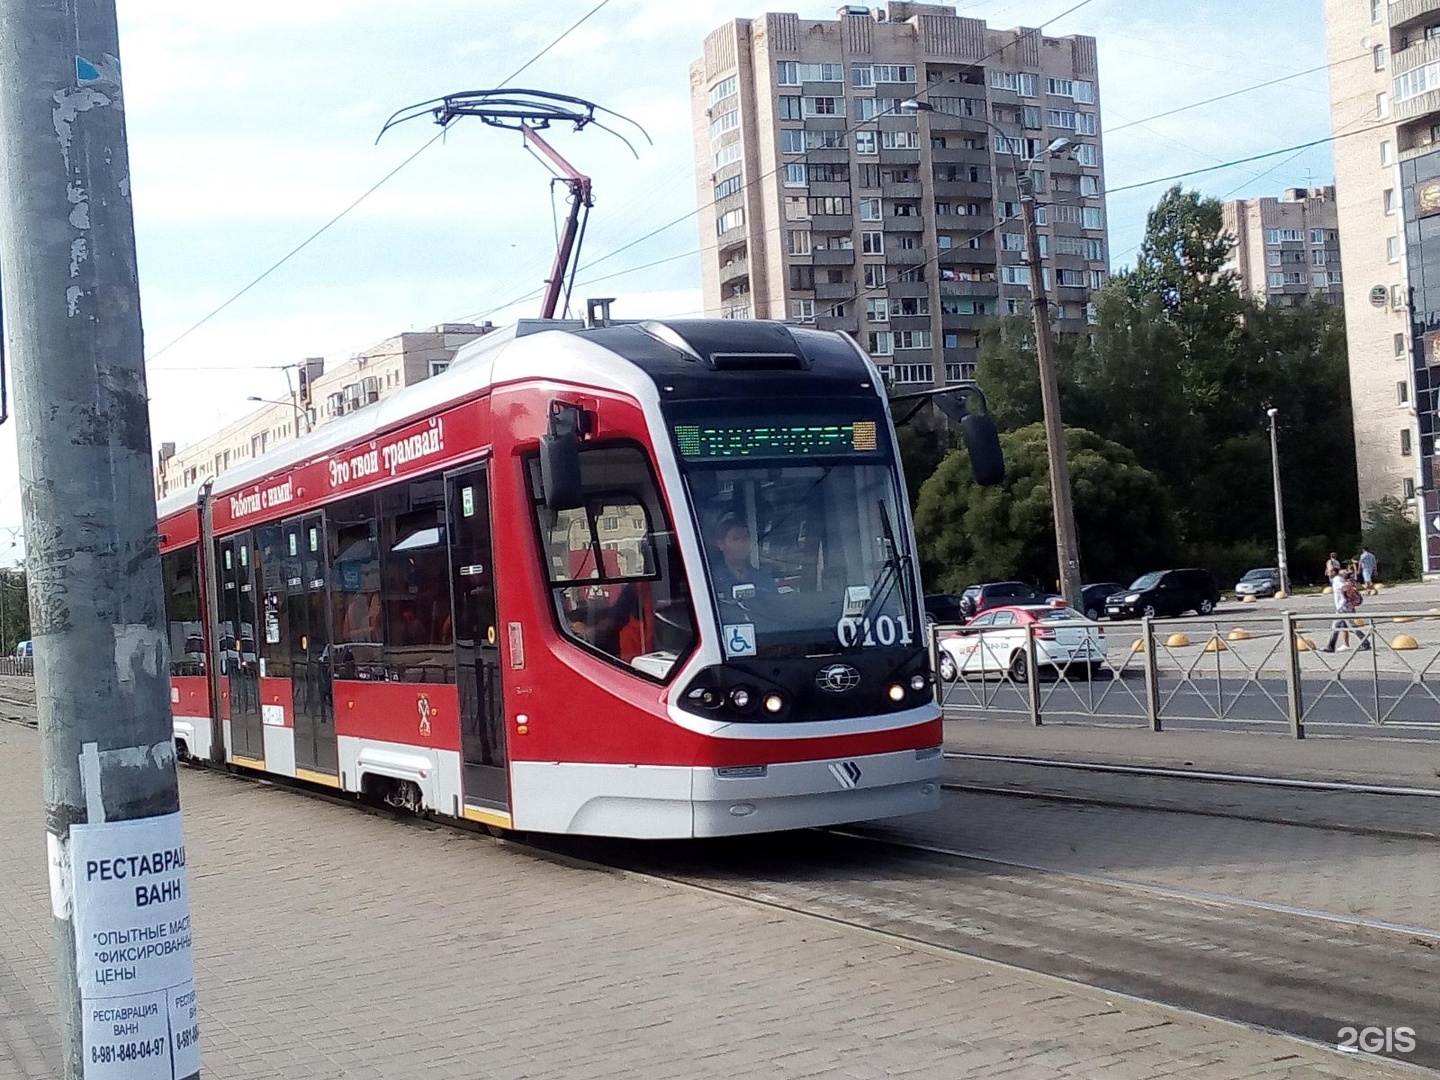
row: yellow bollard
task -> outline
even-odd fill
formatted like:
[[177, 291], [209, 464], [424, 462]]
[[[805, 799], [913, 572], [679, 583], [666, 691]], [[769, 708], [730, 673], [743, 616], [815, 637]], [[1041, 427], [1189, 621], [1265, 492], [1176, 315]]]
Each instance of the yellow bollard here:
[[1227, 635], [1229, 640], [1234, 641], [1239, 641], [1250, 640], [1251, 636], [1248, 631], [1243, 628], [1236, 628]]
[[1167, 648], [1178, 648], [1190, 646], [1191, 642], [1185, 634], [1179, 633], [1175, 633], [1168, 636], [1165, 644]]
[[1353, 626], [1358, 627], [1362, 627], [1366, 625], [1366, 620], [1360, 618], [1356, 618], [1351, 621]]
[[1139, 653], [1145, 651], [1145, 643], [1143, 638], [1140, 638], [1131, 643], [1130, 649], [1131, 653]]
[[1277, 590], [1274, 594], [1274, 599], [1284, 599], [1288, 598], [1290, 594], [1283, 590]]
[[1300, 652], [1309, 651], [1313, 651], [1315, 647], [1311, 640], [1299, 635], [1296, 639], [1296, 651]]
[[1210, 638], [1203, 649], [1207, 653], [1215, 653], [1228, 650], [1226, 643], [1217, 635]]
[[1419, 648], [1418, 643], [1415, 638], [1407, 634], [1400, 634], [1393, 639], [1391, 643], [1391, 648], [1397, 651], [1404, 651], [1415, 650]]
[[1410, 623], [1416, 620], [1411, 616], [1397, 616], [1392, 621], [1398, 624]]
[[1257, 598], [1253, 595], [1246, 595], [1239, 598], [1240, 602], [1245, 603], [1255, 603]]

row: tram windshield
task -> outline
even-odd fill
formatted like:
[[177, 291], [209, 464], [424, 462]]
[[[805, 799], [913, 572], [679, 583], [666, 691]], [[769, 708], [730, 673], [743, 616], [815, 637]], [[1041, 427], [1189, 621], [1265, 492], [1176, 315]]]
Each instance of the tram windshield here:
[[826, 656], [857, 649], [915, 646], [918, 641], [911, 552], [899, 510], [893, 461], [880, 439], [885, 423], [881, 419], [841, 420], [793, 418], [675, 425], [675, 434], [705, 550], [710, 587], [717, 606], [726, 656], [734, 658]]

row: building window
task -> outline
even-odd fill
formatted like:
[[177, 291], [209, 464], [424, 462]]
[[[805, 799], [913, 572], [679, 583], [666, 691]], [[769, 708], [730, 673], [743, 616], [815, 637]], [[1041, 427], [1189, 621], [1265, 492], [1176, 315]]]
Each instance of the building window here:
[[1405, 293], [1404, 286], [1400, 284], [1394, 284], [1391, 288], [1391, 305], [1394, 310], [1402, 310], [1405, 305]]
[[714, 200], [717, 202], [725, 198], [740, 192], [744, 185], [743, 174], [738, 174], [717, 183], [714, 190]]
[[855, 152], [859, 155], [875, 155], [877, 151], [877, 137], [875, 131], [856, 131], [855, 136]]
[[743, 209], [738, 208], [721, 215], [717, 220], [717, 234], [723, 234], [734, 229], [740, 228], [744, 222], [744, 213]]
[[1400, 241], [1398, 236], [1394, 236], [1386, 238], [1386, 246], [1387, 260], [1393, 263], [1399, 261], [1400, 253]]
[[1028, 285], [1030, 281], [1029, 267], [1008, 265], [1001, 268], [1001, 279], [1004, 284], [1011, 285]]
[[1380, 156], [1382, 166], [1388, 166], [1392, 165], [1394, 160], [1393, 151], [1393, 143], [1389, 140], [1383, 140], [1380, 145]]
[[1316, 272], [1311, 275], [1312, 288], [1323, 290], [1328, 288], [1328, 275], [1324, 272]]
[[1397, 404], [1402, 405], [1407, 404], [1409, 399], [1408, 388], [1408, 382], [1401, 381], [1396, 383]]
[[786, 196], [784, 202], [785, 221], [801, 221], [809, 219], [808, 199], [803, 196]]
[[1272, 250], [1267, 252], [1267, 265], [1273, 267], [1279, 267], [1281, 264], [1281, 252], [1277, 250]]
[[1082, 208], [1082, 221], [1083, 227], [1090, 229], [1099, 229], [1103, 227], [1101, 217], [1101, 210], [1097, 207], [1087, 207]]
[[782, 154], [797, 154], [805, 152], [805, 132], [800, 129], [782, 129], [780, 133], [781, 139], [780, 147]]
[[876, 299], [866, 299], [865, 316], [867, 322], [874, 323], [889, 323], [889, 301], [883, 297]]
[[866, 88], [873, 87], [875, 81], [873, 69], [870, 65], [857, 65], [852, 65], [852, 72], [851, 85], [855, 88]]
[[1340, 271], [1333, 270], [1329, 272], [1329, 284], [1332, 286], [1338, 286], [1342, 284], [1342, 272]]
[[1406, 352], [1405, 345], [1405, 333], [1394, 333], [1393, 338], [1394, 357], [1399, 358], [1403, 358]]
[[925, 316], [929, 314], [928, 297], [912, 297], [896, 298], [891, 305], [892, 314], [903, 316]]
[[789, 266], [789, 288], [793, 290], [812, 290], [814, 286], [814, 267], [808, 264], [798, 264]]
[[1370, 0], [1370, 15], [1372, 23], [1376, 23], [1380, 21], [1381, 0]]
[[1409, 457], [1412, 453], [1412, 435], [1411, 431], [1408, 427], [1400, 430], [1400, 455]]
[[1272, 289], [1280, 289], [1284, 287], [1284, 277], [1283, 273], [1270, 273], [1267, 279], [1268, 287]]
[[927, 363], [898, 363], [891, 366], [892, 379], [894, 383], [923, 384], [933, 383], [934, 379], [934, 371], [933, 364]]
[[1386, 47], [1382, 44], [1373, 47], [1372, 54], [1374, 70], [1379, 71], [1383, 71], [1386, 66]]
[[1415, 496], [1415, 483], [1413, 478], [1405, 477], [1402, 482], [1403, 497], [1407, 500], [1412, 500]]
[[880, 231], [866, 231], [861, 233], [862, 241], [862, 253], [870, 255], [883, 255], [885, 250], [885, 234]]
[[890, 331], [877, 331], [869, 333], [869, 352], [876, 356], [888, 356], [893, 355], [894, 350], [893, 335]]
[[1099, 188], [1098, 177], [1087, 174], [1082, 174], [1079, 178], [1080, 195], [1085, 196], [1095, 196], [1099, 194]]
[[1081, 143], [1076, 152], [1076, 160], [1081, 166], [1093, 167], [1097, 167], [1098, 156], [1095, 144], [1091, 143]]
[[812, 233], [807, 230], [786, 230], [786, 251], [789, 256], [807, 256], [811, 254], [812, 248]]
[[859, 216], [861, 221], [882, 221], [882, 203], [880, 198], [861, 198], [859, 202]]
[[865, 264], [863, 272], [864, 285], [868, 288], [876, 288], [884, 286], [886, 281], [885, 264]]
[[800, 96], [782, 95], [779, 99], [779, 119], [784, 120], [802, 120], [803, 116]]
[[951, 250], [953, 246], [953, 238], [947, 234], [939, 234], [937, 237], [937, 249], [941, 251]]
[[790, 304], [791, 316], [792, 320], [798, 323], [813, 323], [815, 319], [815, 301], [811, 299], [791, 299]]
[[1001, 234], [1001, 249], [1007, 251], [1023, 251], [1025, 247], [1024, 235], [1020, 233], [1007, 232]]
[[818, 96], [802, 98], [802, 109], [804, 117], [845, 117], [844, 98], [836, 96]]
[[785, 174], [783, 184], [787, 187], [803, 187], [807, 186], [806, 173], [806, 167], [803, 163], [785, 164]]

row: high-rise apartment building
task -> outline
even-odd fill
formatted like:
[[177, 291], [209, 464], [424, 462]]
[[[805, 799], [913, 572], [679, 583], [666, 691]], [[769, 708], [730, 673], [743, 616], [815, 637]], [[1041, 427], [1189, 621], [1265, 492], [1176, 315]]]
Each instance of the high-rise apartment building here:
[[1440, 497], [1436, 473], [1437, 396], [1440, 392], [1440, 0], [1325, 0], [1339, 231], [1345, 263], [1344, 289], [1352, 398], [1362, 508], [1387, 495], [1411, 500], [1419, 515], [1427, 573], [1440, 576]]
[[1281, 306], [1291, 305], [1307, 296], [1343, 305], [1343, 284], [1334, 186], [1310, 189], [1290, 188], [1279, 198], [1240, 199], [1227, 202], [1222, 207], [1223, 226], [1234, 239], [1230, 266], [1237, 273], [1239, 290], [1261, 302]]
[[[973, 376], [980, 324], [987, 316], [1028, 310], [1028, 277], [1020, 209], [1019, 171], [1028, 172], [1037, 194], [1045, 284], [1061, 331], [1083, 331], [1092, 317], [1091, 293], [1105, 282], [1107, 263], [1095, 39], [1081, 36], [1048, 38], [1033, 30], [991, 30], [983, 20], [958, 17], [953, 6], [892, 1], [882, 8], [844, 6], [835, 19], [817, 20], [783, 12], [730, 22], [709, 34], [691, 76], [705, 301], [710, 316], [782, 319], [850, 332], [898, 384], [940, 384]], [[1060, 137], [1070, 141], [1063, 153], [1045, 153]]]

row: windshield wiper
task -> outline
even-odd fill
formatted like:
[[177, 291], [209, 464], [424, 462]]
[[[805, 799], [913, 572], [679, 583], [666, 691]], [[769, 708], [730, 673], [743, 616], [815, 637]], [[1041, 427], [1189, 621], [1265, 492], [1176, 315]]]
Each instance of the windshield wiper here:
[[[874, 627], [873, 616], [876, 611], [881, 610], [897, 582], [906, 577], [909, 555], [901, 555], [888, 509], [883, 499], [877, 501], [882, 527], [882, 540], [886, 547], [888, 554], [869, 590], [869, 596], [859, 617], [854, 639], [848, 647], [858, 648], [863, 646], [868, 628]], [[902, 584], [901, 594], [902, 606], [906, 604], [907, 594]], [[908, 613], [902, 613], [902, 619], [907, 618]]]

